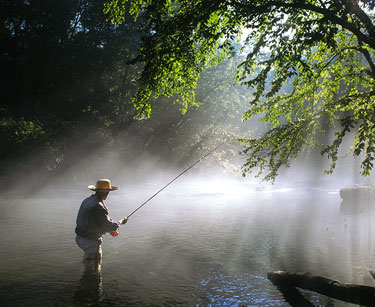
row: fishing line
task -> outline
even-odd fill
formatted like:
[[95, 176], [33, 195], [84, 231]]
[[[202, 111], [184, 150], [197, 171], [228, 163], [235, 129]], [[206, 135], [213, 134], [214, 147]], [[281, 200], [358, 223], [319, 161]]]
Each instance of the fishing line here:
[[184, 174], [201, 161], [216, 150], [226, 142], [223, 142], [212, 150], [203, 156], [198, 160], [182, 172], [178, 175], [172, 180], [158, 191], [149, 198], [131, 213], [127, 216], [128, 218], [131, 216], [140, 209], [146, 204], [153, 198], [157, 195], [167, 187]]

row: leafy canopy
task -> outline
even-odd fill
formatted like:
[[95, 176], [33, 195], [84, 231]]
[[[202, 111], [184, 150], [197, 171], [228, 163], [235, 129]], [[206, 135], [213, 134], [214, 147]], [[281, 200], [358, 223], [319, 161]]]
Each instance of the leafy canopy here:
[[[244, 175], [258, 167], [258, 175], [266, 171], [265, 179], [275, 179], [281, 166], [286, 166], [304, 150], [317, 147], [331, 159], [330, 173], [335, 168], [339, 150], [345, 136], [354, 131], [353, 150], [354, 155], [363, 155], [362, 173], [367, 176], [373, 167], [375, 151], [375, 27], [374, 0], [363, 1], [353, 0], [291, 0], [281, 1], [229, 0], [225, 1], [185, 0], [181, 1], [121, 0], [109, 0], [104, 7], [109, 20], [118, 23], [125, 22], [125, 12], [129, 12], [136, 18], [141, 16], [143, 37], [140, 53], [133, 61], [144, 64], [138, 80], [139, 87], [133, 101], [140, 111], [139, 116], [150, 116], [152, 99], [161, 95], [169, 97], [176, 95], [185, 109], [191, 104], [196, 104], [194, 92], [201, 71], [211, 65], [215, 65], [224, 58], [234, 56], [233, 46], [243, 30], [247, 34], [242, 52], [247, 53], [238, 68], [237, 77], [238, 82], [253, 89], [249, 110], [243, 116], [244, 121], [261, 113], [263, 121], [269, 125], [269, 130], [257, 139], [242, 139], [247, 160], [243, 168]], [[324, 134], [329, 127], [335, 130], [332, 143], [324, 141]]]

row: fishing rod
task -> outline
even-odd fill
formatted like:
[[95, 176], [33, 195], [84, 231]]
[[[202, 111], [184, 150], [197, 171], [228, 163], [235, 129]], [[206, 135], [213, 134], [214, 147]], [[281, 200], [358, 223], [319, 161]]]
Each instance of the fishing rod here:
[[149, 198], [126, 217], [128, 218], [131, 216], [140, 209], [152, 199], [167, 187], [184, 174], [201, 161], [209, 155], [215, 151], [221, 146], [226, 142], [224, 142], [222, 143], [203, 156], [198, 160], [182, 172], [158, 191]]

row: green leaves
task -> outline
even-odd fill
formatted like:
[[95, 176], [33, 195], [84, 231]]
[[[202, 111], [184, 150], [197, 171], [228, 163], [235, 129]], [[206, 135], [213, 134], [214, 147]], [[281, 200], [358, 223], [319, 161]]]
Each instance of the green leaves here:
[[[247, 160], [243, 170], [245, 174], [258, 166], [261, 173], [266, 172], [265, 179], [275, 179], [280, 167], [288, 165], [302, 150], [317, 147], [333, 161], [328, 172], [333, 171], [338, 157], [338, 149], [349, 132], [358, 132], [353, 141], [353, 154], [364, 155], [363, 174], [367, 175], [373, 166], [373, 127], [371, 123], [374, 106], [375, 86], [375, 29], [373, 12], [367, 9], [373, 5], [368, 2], [298, 0], [278, 1], [263, 0], [259, 1], [218, 1], [128, 1], [129, 5], [139, 7], [131, 13], [136, 16], [140, 11], [144, 20], [141, 27], [144, 34], [141, 51], [136, 60], [143, 66], [137, 82], [139, 86], [133, 102], [140, 111], [139, 116], [150, 116], [152, 100], [163, 95], [180, 101], [183, 111], [196, 102], [194, 93], [198, 78], [204, 69], [217, 64], [225, 58], [233, 57], [235, 42], [242, 29], [246, 28], [247, 37], [244, 41], [242, 51], [247, 53], [238, 67], [236, 78], [240, 84], [253, 90], [249, 98], [250, 108], [243, 114], [243, 120], [261, 116], [263, 121], [270, 127], [259, 139], [241, 140]], [[124, 6], [115, 1], [109, 1], [108, 12], [116, 15]], [[332, 129], [334, 140], [328, 144], [321, 141], [324, 131]]]
[[246, 140], [242, 139], [238, 140], [246, 147], [241, 154], [247, 155], [247, 161], [243, 166], [243, 176], [247, 173], [251, 173], [253, 169], [258, 169], [257, 177], [262, 176], [265, 171], [269, 172], [264, 176], [264, 180], [274, 180], [277, 176], [281, 166], [290, 166], [290, 161], [298, 157], [302, 148], [309, 145], [309, 139], [308, 134], [311, 133], [311, 124], [306, 120], [301, 120], [294, 123], [282, 124], [277, 125], [275, 128], [269, 130], [259, 139], [254, 139]]
[[2, 137], [2, 142], [4, 142], [4, 145], [11, 143], [18, 144], [25, 143], [31, 140], [37, 139], [45, 134], [43, 127], [38, 120], [32, 121], [27, 121], [23, 118], [17, 121], [11, 118], [0, 118], [0, 129]]
[[[368, 175], [373, 166], [373, 155], [371, 143], [373, 139], [373, 125], [369, 124], [373, 121], [374, 92], [368, 90], [374, 87], [374, 80], [364, 72], [369, 68], [358, 50], [355, 46], [356, 40], [350, 32], [343, 30], [337, 33], [334, 38], [337, 43], [337, 48], [330, 48], [326, 43], [319, 43], [305, 53], [306, 57], [293, 61], [287, 53], [287, 58], [274, 61], [268, 61], [267, 74], [272, 70], [274, 77], [269, 87], [270, 91], [266, 92], [266, 80], [259, 72], [257, 76], [263, 78], [252, 82], [258, 86], [257, 93], [253, 102], [253, 107], [244, 114], [244, 120], [262, 114], [262, 121], [269, 123], [271, 130], [259, 139], [244, 143], [245, 149], [244, 154], [251, 152], [244, 167], [244, 173], [248, 172], [251, 167], [260, 166], [260, 173], [266, 168], [270, 171], [265, 178], [274, 180], [279, 168], [284, 165], [288, 167], [288, 159], [297, 157], [301, 148], [326, 147], [321, 150], [322, 154], [326, 154], [331, 161], [331, 165], [327, 173], [332, 173], [337, 163], [339, 149], [344, 137], [351, 131], [355, 124], [359, 124], [358, 132], [354, 142], [354, 155], [360, 155], [366, 151], [362, 166], [364, 175]], [[328, 126], [338, 130], [333, 141], [330, 145], [320, 144], [320, 135], [324, 134]], [[282, 88], [278, 83], [294, 76]], [[280, 61], [285, 64], [287, 60], [294, 65], [288, 66], [280, 65]], [[287, 140], [292, 138], [294, 142], [280, 142], [281, 138]], [[293, 69], [299, 72], [294, 75], [287, 75]], [[300, 129], [292, 129], [299, 121], [305, 124], [296, 126]], [[287, 160], [284, 155], [275, 153], [289, 152]], [[286, 93], [277, 93], [284, 90]], [[292, 90], [288, 90], [292, 85]], [[270, 58], [274, 57], [271, 53]]]
[[[160, 96], [173, 97], [174, 101], [181, 104], [184, 113], [190, 105], [198, 105], [194, 92], [200, 75], [204, 68], [216, 65], [232, 52], [232, 46], [227, 41], [232, 38], [231, 33], [239, 29], [230, 29], [229, 24], [233, 25], [231, 15], [221, 1], [181, 1], [177, 2], [167, 1], [154, 2], [150, 1], [130, 1], [131, 5], [138, 6], [143, 12], [144, 22], [140, 25], [144, 34], [140, 55], [136, 59], [144, 66], [137, 80], [139, 87], [133, 100], [134, 104], [139, 111], [138, 117], [151, 116], [151, 102]], [[115, 15], [125, 7], [117, 1], [109, 1], [105, 11]], [[115, 22], [123, 22], [121, 18]]]

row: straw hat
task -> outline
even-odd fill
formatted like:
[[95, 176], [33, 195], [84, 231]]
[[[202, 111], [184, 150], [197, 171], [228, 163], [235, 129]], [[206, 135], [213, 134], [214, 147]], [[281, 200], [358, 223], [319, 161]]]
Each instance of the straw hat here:
[[90, 185], [87, 187], [91, 190], [96, 191], [113, 191], [118, 189], [118, 187], [114, 186], [112, 186], [110, 180], [108, 179], [101, 179], [97, 181], [95, 185]]

